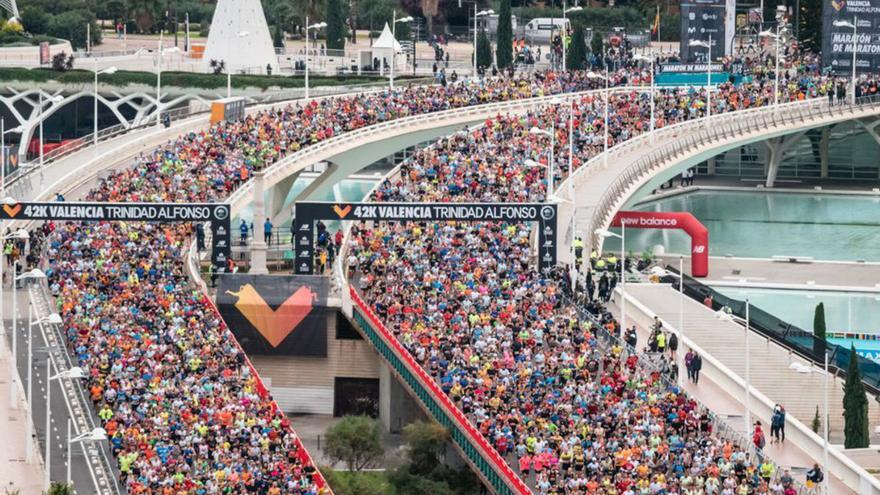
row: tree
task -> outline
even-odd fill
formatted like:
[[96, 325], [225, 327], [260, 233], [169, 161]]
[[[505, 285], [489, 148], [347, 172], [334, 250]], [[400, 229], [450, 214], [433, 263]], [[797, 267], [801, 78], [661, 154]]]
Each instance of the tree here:
[[817, 404], [815, 412], [814, 417], [811, 423], [811, 429], [813, 432], [818, 434], [821, 427], [821, 421], [819, 413], [819, 407]]
[[821, 0], [800, 0], [799, 4], [800, 12], [799, 10], [797, 32], [799, 44], [799, 48], [808, 50], [818, 54], [821, 49], [822, 39], [822, 4]]
[[496, 36], [496, 49], [497, 65], [500, 70], [508, 67], [513, 64], [512, 35], [511, 5], [511, 0], [501, 0], [497, 31]]
[[50, 21], [50, 15], [40, 8], [27, 7], [21, 11], [21, 21], [26, 31], [32, 34], [45, 34], [47, 33]]
[[351, 472], [337, 471], [327, 467], [321, 467], [320, 470], [332, 488], [335, 495], [384, 495], [391, 492], [391, 487], [384, 473], [376, 472]]
[[52, 482], [47, 492], [43, 492], [47, 495], [73, 495], [73, 489], [71, 485], [64, 483]]
[[326, 49], [342, 50], [345, 46], [345, 17], [341, 0], [326, 0], [325, 9], [325, 17], [327, 25], [326, 30]]
[[579, 23], [575, 25], [572, 33], [571, 42], [567, 50], [566, 58], [566, 66], [568, 70], [583, 69], [587, 67], [586, 58], [587, 60], [585, 34], [582, 24]]
[[477, 67], [489, 67], [492, 63], [492, 51], [491, 44], [486, 34], [485, 30], [481, 30], [477, 39]]
[[377, 421], [366, 416], [345, 416], [340, 421], [333, 425], [327, 430], [325, 452], [332, 461], [345, 463], [350, 471], [359, 471], [367, 467], [383, 455], [384, 451], [380, 435], [380, 428]]
[[422, 474], [431, 472], [435, 467], [441, 463], [446, 444], [450, 437], [448, 431], [438, 423], [418, 421], [405, 426], [403, 432], [404, 440], [407, 446], [412, 472]]
[[858, 359], [854, 346], [851, 345], [848, 370], [844, 387], [843, 407], [845, 424], [844, 429], [845, 438], [844, 445], [846, 449], [855, 448], [865, 448], [869, 446], [868, 400], [866, 396], [865, 388], [862, 382]]
[[590, 43], [590, 50], [593, 57], [602, 60], [602, 64], [604, 64], [603, 55], [603, 50], [604, 46], [602, 37], [598, 31], [594, 31], [593, 36]]
[[157, 13], [161, 7], [159, 0], [131, 0], [128, 2], [129, 10], [129, 16], [133, 18], [137, 27], [140, 32], [148, 32], [154, 26]]
[[826, 327], [825, 318], [824, 305], [821, 301], [815, 308], [813, 327], [813, 351], [816, 359], [824, 360], [824, 355], [826, 348]]
[[284, 48], [284, 38], [283, 29], [279, 21], [275, 26], [273, 36], [273, 46], [278, 47]]

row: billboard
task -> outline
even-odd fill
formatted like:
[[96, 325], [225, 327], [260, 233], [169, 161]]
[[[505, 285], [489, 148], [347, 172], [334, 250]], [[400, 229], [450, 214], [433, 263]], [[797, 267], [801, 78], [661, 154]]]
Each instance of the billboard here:
[[858, 72], [876, 72], [880, 66], [880, 0], [823, 0], [822, 41], [822, 63], [824, 67], [829, 67], [839, 74], [851, 74], [853, 59], [853, 31], [852, 27], [834, 26], [834, 21], [844, 21], [852, 23], [857, 19], [856, 68]]
[[547, 270], [556, 265], [557, 206], [553, 204], [535, 203], [340, 203], [307, 201], [295, 203], [295, 226], [296, 274], [312, 274], [314, 269], [315, 221], [321, 220], [390, 221], [479, 221], [502, 222], [538, 222], [539, 262], [540, 270]]
[[705, 62], [706, 48], [702, 47], [693, 47], [689, 44], [691, 40], [709, 42], [711, 36], [712, 54], [712, 61], [731, 53], [733, 42], [733, 36], [735, 32], [735, 3], [731, 0], [682, 0], [680, 5], [681, 15], [680, 53], [682, 62]]
[[237, 274], [229, 274], [221, 277], [217, 295], [216, 304], [222, 317], [247, 354], [256, 355], [312, 356], [327, 357], [327, 318], [336, 311], [327, 307], [329, 278], [316, 276], [280, 276]]

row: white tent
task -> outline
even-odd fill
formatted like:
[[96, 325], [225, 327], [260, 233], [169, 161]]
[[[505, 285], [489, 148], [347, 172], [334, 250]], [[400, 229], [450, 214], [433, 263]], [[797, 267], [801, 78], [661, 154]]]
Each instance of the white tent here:
[[392, 49], [396, 50], [395, 60], [396, 70], [399, 70], [402, 64], [405, 64], [405, 58], [399, 55], [402, 51], [400, 43], [395, 39], [387, 22], [386, 22], [383, 30], [379, 37], [372, 45], [371, 50], [373, 58], [378, 58], [380, 62], [380, 73], [384, 74], [386, 62], [390, 67], [392, 60]]
[[265, 74], [267, 65], [271, 67], [274, 74], [278, 74], [278, 61], [260, 0], [218, 0], [212, 20], [210, 32], [202, 63], [203, 71], [211, 71], [210, 60], [224, 61], [226, 68], [234, 74], [242, 72]]

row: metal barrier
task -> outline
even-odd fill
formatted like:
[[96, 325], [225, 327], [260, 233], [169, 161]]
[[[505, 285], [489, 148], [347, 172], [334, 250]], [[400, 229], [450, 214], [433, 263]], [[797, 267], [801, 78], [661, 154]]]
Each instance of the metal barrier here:
[[354, 306], [353, 320], [402, 381], [418, 399], [435, 420], [450, 431], [452, 440], [464, 455], [467, 461], [484, 481], [491, 487], [493, 492], [499, 495], [524, 495], [533, 493], [522, 479], [518, 476], [501, 456], [441, 389], [424, 369], [402, 345], [389, 329], [385, 326], [363, 300], [353, 287], [348, 290]]

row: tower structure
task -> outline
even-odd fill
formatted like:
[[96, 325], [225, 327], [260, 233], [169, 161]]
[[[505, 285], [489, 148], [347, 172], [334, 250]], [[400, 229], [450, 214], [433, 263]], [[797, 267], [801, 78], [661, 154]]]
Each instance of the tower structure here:
[[225, 65], [225, 70], [234, 73], [267, 74], [267, 66], [271, 68], [273, 74], [278, 74], [278, 61], [260, 0], [219, 0], [213, 16], [203, 62], [203, 68], [206, 72], [211, 70], [210, 65], [211, 60], [222, 61]]

